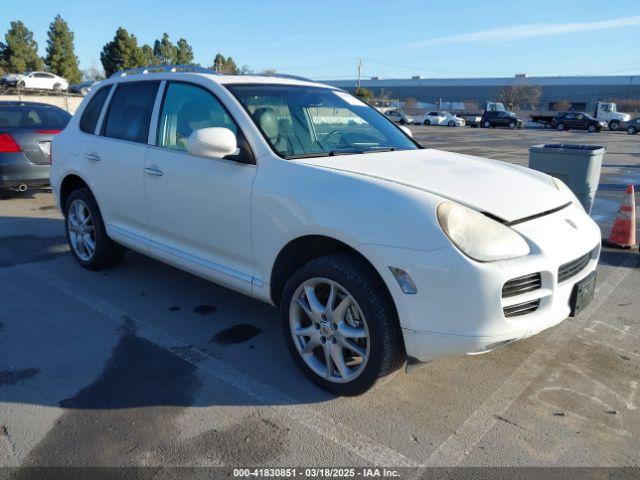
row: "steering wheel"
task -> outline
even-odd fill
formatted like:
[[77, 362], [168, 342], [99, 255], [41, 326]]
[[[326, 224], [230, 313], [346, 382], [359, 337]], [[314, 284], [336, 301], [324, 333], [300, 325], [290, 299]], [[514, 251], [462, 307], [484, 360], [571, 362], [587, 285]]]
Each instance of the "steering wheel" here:
[[[339, 147], [341, 142], [344, 142], [344, 139], [342, 135], [342, 131], [339, 129], [335, 129], [323, 137], [322, 140], [319, 140], [319, 143], [323, 144], [324, 142], [330, 148], [334, 148]], [[340, 135], [340, 137], [338, 141], [334, 143], [329, 141], [328, 139], [335, 135]]]

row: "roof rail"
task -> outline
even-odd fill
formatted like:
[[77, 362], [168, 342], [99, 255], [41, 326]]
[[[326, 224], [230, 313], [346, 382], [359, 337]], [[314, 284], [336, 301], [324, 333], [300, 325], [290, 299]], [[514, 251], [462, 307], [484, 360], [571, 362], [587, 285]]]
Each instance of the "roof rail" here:
[[118, 71], [111, 75], [110, 78], [119, 77], [123, 77], [133, 75], [153, 73], [186, 72], [192, 72], [205, 73], [215, 75], [220, 75], [220, 73], [214, 71], [197, 65], [179, 64], [181, 65], [156, 65], [129, 69]]
[[290, 79], [310, 82], [314, 82], [315, 84], [315, 81], [308, 78], [296, 75], [280, 73], [263, 73], [261, 74], [249, 74], [251, 75], [264, 76], [277, 78]]

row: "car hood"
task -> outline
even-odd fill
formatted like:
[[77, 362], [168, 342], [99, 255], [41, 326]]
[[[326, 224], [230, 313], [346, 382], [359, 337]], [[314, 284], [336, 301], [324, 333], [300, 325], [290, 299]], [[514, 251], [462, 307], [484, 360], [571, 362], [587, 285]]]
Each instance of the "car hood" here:
[[458, 202], [479, 211], [488, 213], [509, 222], [535, 215], [557, 208], [571, 201], [567, 194], [557, 189], [550, 176], [529, 169], [500, 161], [432, 149], [414, 150], [300, 159], [296, 161], [318, 167], [364, 175], [418, 189]]

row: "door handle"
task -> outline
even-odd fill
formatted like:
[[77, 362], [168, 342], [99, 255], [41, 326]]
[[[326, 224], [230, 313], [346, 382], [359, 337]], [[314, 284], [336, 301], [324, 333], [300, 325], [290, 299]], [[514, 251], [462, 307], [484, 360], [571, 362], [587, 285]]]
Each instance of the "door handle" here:
[[144, 168], [144, 172], [150, 175], [155, 176], [162, 176], [163, 174], [163, 172], [157, 168], [156, 167], [153, 167], [149, 168]]
[[101, 158], [97, 153], [93, 152], [89, 153], [88, 152], [85, 156], [86, 159], [92, 161], [97, 162], [101, 160]]

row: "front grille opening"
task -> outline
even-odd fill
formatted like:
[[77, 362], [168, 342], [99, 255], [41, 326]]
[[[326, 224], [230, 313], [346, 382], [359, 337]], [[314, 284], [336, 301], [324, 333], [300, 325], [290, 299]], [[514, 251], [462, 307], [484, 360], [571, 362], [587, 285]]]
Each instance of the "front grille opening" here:
[[538, 309], [540, 303], [540, 299], [534, 300], [518, 304], [502, 308], [505, 317], [515, 317], [524, 315], [532, 313]]
[[512, 279], [505, 283], [502, 289], [502, 298], [506, 298], [518, 295], [539, 289], [540, 289], [542, 284], [541, 279], [541, 275], [539, 272]]
[[588, 264], [591, 258], [592, 253], [590, 252], [570, 262], [564, 264], [559, 267], [558, 272], [558, 283], [565, 281], [581, 272]]

